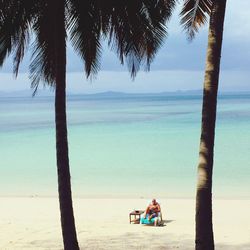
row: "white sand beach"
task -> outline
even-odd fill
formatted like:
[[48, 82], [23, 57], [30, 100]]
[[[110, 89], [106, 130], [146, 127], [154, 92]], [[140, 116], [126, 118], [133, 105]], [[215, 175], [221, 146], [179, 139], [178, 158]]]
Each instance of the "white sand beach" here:
[[[194, 249], [194, 209], [195, 205], [194, 200], [188, 199], [164, 199], [160, 200], [166, 226], [160, 227], [146, 226], [138, 224], [129, 224], [129, 212], [134, 209], [144, 209], [148, 202], [146, 199], [90, 199], [74, 198], [74, 205], [79, 244], [82, 249], [185, 249]], [[61, 236], [58, 203], [57, 198], [30, 198], [2, 197], [0, 200], [0, 250], [9, 249], [13, 250], [20, 249], [63, 249]], [[250, 249], [250, 200], [214, 200], [214, 232], [217, 249]]]

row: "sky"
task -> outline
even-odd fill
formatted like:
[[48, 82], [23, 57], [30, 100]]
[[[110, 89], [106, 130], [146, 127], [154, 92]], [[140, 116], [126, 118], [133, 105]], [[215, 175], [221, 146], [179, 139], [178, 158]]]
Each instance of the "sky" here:
[[[117, 56], [104, 43], [101, 64], [101, 69], [97, 76], [91, 80], [87, 80], [83, 70], [83, 64], [70, 45], [68, 45], [67, 56], [67, 91], [71, 93], [96, 93], [110, 91], [114, 91], [132, 93], [151, 93], [155, 92], [195, 90], [203, 88], [203, 83], [207, 43], [208, 29], [208, 25], [203, 27], [192, 42], [189, 42], [185, 33], [179, 23], [179, 18], [180, 6], [177, 7], [168, 25], [168, 35], [163, 45], [158, 52], [151, 66], [150, 72], [146, 72], [143, 68], [137, 75], [136, 79], [132, 80], [126, 66], [121, 66]], [[250, 91], [250, 51], [249, 47], [250, 41], [250, 0], [228, 0], [224, 28], [224, 34], [221, 64], [221, 70], [219, 91]], [[12, 60], [8, 59], [0, 70], [0, 91], [9, 92], [30, 89], [29, 70], [29, 56], [26, 56], [21, 66], [19, 75], [17, 79], [13, 76], [12, 69]]]

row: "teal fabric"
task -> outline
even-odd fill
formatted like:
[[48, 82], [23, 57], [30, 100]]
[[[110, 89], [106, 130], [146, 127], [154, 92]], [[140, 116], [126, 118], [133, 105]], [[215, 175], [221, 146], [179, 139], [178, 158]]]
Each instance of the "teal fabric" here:
[[141, 217], [140, 224], [153, 224], [157, 218], [158, 217], [153, 218], [149, 220], [149, 218], [148, 220], [149, 216], [147, 213], [146, 218], [144, 218], [144, 216]]

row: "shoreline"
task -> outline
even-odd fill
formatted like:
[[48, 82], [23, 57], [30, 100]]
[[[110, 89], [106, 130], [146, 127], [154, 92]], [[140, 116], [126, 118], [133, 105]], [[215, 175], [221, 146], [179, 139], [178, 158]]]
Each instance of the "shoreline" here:
[[[118, 200], [131, 200], [129, 199], [136, 200], [150, 200], [153, 198], [155, 198], [159, 200], [193, 200], [197, 199], [195, 197], [177, 196], [165, 197], [167, 196], [161, 197], [163, 196], [155, 196], [149, 197], [145, 196], [137, 197], [139, 196], [124, 195], [120, 196], [116, 195], [112, 196], [113, 195], [91, 195], [87, 196], [83, 195], [73, 195], [72, 193], [72, 199], [94, 200], [98, 200], [102, 199], [107, 200], [111, 199]], [[52, 199], [57, 199], [59, 195], [0, 195], [0, 199], [3, 198], [36, 198], [47, 199], [45, 198]], [[249, 201], [250, 197], [234, 197], [221, 196], [217, 197], [213, 197], [212, 201], [216, 200], [235, 201]]]

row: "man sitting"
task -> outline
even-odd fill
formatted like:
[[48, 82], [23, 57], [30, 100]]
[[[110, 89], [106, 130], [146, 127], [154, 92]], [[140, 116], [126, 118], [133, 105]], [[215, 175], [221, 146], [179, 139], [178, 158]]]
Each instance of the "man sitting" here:
[[147, 207], [143, 217], [141, 219], [140, 223], [143, 224], [150, 224], [154, 223], [155, 227], [161, 219], [161, 209], [159, 203], [155, 200], [157, 199], [153, 199], [151, 203]]

